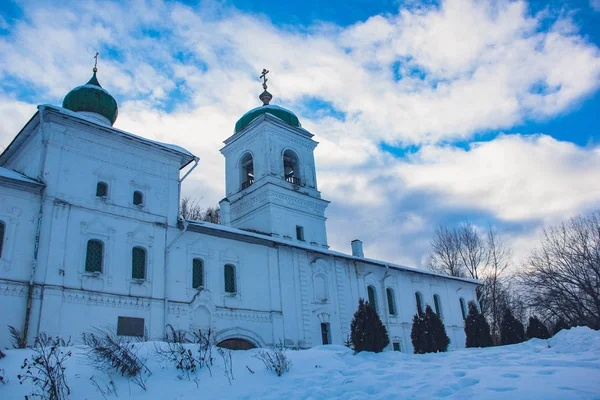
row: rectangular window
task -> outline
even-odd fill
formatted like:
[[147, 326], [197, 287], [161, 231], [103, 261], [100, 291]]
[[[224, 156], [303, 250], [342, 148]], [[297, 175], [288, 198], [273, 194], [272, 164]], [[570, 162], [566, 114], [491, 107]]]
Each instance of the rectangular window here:
[[376, 294], [375, 288], [372, 286], [368, 286], [367, 290], [368, 292], [368, 300], [370, 304], [374, 307], [377, 312], [378, 310], [378, 308]]
[[391, 288], [387, 288], [386, 291], [388, 303], [388, 308], [390, 316], [391, 315], [396, 315], [396, 311], [394, 295], [393, 291]]
[[97, 183], [97, 187], [96, 196], [99, 197], [107, 197], [108, 195], [108, 184], [104, 182], [99, 182]]
[[0, 258], [2, 258], [3, 248], [5, 236], [5, 223], [1, 221], [0, 222]]
[[401, 346], [399, 342], [393, 342], [393, 351], [401, 351]]
[[144, 337], [144, 319], [142, 318], [127, 317], [119, 316], [118, 318], [117, 331], [117, 335], [122, 336], [127, 336]]
[[296, 235], [298, 240], [304, 241], [304, 230], [302, 226], [296, 226]]
[[193, 287], [194, 288], [198, 289], [203, 287], [203, 262], [201, 259], [195, 258], [193, 260], [192, 283]]
[[103, 262], [103, 242], [93, 239], [87, 242], [86, 260], [85, 267], [85, 272], [100, 273], [102, 272]]
[[224, 268], [225, 293], [236, 293], [236, 283], [235, 268], [232, 264], [227, 264]]
[[136, 205], [143, 205], [143, 193], [140, 191], [134, 191], [133, 198], [133, 204]]
[[330, 324], [328, 323], [321, 323], [322, 345], [326, 345], [331, 343], [330, 332]]
[[132, 251], [132, 279], [145, 280], [146, 264], [146, 250], [141, 247], [134, 247]]

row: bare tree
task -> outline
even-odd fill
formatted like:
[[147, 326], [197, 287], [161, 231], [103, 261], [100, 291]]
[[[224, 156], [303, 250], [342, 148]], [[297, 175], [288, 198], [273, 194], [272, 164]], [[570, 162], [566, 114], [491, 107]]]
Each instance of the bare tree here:
[[180, 211], [180, 215], [182, 219], [193, 221], [197, 220], [201, 220], [203, 213], [203, 209], [199, 203], [199, 199], [193, 200], [188, 197], [181, 198]]
[[564, 223], [546, 229], [540, 247], [532, 251], [524, 270], [521, 274], [521, 282], [525, 288], [528, 305], [547, 319], [555, 319], [562, 318], [572, 325], [585, 325], [597, 330], [600, 329], [600, 210], [585, 216], [580, 215]]
[[191, 221], [204, 221], [213, 223], [218, 224], [220, 223], [220, 211], [219, 207], [210, 207], [204, 211], [203, 207], [199, 203], [199, 199], [193, 200], [188, 197], [184, 197], [181, 201], [180, 208], [180, 218]]
[[220, 223], [220, 211], [219, 207], [209, 207], [206, 211], [202, 216], [202, 220], [204, 221], [213, 223], [218, 224]]
[[512, 257], [512, 250], [498, 234], [497, 230], [490, 225], [487, 232], [486, 245], [487, 263], [486, 274], [483, 280], [484, 285], [483, 288], [481, 307], [483, 314], [487, 316], [490, 322], [493, 336], [499, 335], [501, 319], [506, 303], [502, 300], [506, 298], [509, 287], [506, 281], [502, 279], [504, 273], [509, 267]]
[[459, 246], [458, 247], [461, 263], [466, 271], [467, 276], [474, 279], [480, 279], [486, 268], [488, 256], [485, 241], [482, 236], [477, 230], [475, 226], [468, 222], [465, 222], [459, 226], [457, 233]]
[[477, 288], [477, 298], [482, 312], [489, 320], [493, 333], [499, 333], [499, 323], [504, 309], [512, 304], [508, 281], [503, 279], [503, 274], [511, 263], [511, 250], [501, 238], [496, 230], [490, 226], [486, 233], [482, 233], [472, 224], [466, 221], [456, 228], [439, 227], [436, 231], [431, 243], [432, 249], [428, 267], [432, 271], [458, 277], [465, 277], [480, 280], [484, 286]]
[[434, 237], [431, 242], [432, 250], [428, 266], [431, 271], [452, 276], [464, 277], [464, 270], [461, 262], [459, 250], [460, 244], [458, 233], [456, 229], [451, 230], [446, 227], [441, 226], [436, 229]]

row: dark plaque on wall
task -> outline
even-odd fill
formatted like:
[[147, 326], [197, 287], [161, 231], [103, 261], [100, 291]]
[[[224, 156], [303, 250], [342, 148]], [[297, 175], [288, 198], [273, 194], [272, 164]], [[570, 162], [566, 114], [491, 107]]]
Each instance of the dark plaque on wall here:
[[144, 337], [144, 319], [142, 318], [127, 317], [119, 316], [118, 319], [117, 331], [117, 335], [122, 336], [131, 336]]

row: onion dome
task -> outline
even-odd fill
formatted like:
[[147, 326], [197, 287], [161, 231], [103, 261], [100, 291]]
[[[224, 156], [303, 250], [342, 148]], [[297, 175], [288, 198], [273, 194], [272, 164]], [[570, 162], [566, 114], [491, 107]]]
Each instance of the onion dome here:
[[242, 116], [236, 123], [234, 133], [241, 131], [255, 119], [259, 116], [265, 113], [268, 113], [284, 121], [289, 125], [296, 127], [301, 127], [298, 117], [292, 112], [284, 108], [274, 105], [267, 104], [253, 109]]
[[105, 123], [113, 125], [117, 118], [118, 112], [117, 102], [109, 92], [102, 88], [96, 76], [97, 68], [93, 67], [93, 77], [84, 85], [79, 86], [71, 90], [65, 97], [63, 101], [62, 107], [69, 110], [86, 114], [91, 117], [95, 117]]
[[269, 103], [273, 97], [267, 90], [267, 86], [266, 84], [267, 80], [266, 75], [270, 72], [264, 68], [260, 78], [264, 79], [263, 86], [264, 91], [259, 95], [259, 99], [263, 102], [263, 105], [253, 109], [244, 114], [236, 123], [234, 133], [238, 133], [251, 123], [254, 120], [261, 115], [267, 113], [272, 115], [280, 119], [291, 126], [297, 127], [301, 127], [298, 117], [292, 112], [282, 107], [271, 105]]

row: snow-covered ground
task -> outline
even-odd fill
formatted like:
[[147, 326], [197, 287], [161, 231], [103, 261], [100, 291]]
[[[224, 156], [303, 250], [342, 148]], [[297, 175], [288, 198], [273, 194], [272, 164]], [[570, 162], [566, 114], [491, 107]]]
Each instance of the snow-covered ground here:
[[[600, 333], [582, 327], [564, 331], [548, 340], [534, 339], [522, 344], [484, 349], [468, 349], [441, 354], [409, 355], [396, 352], [353, 354], [349, 349], [339, 346], [323, 346], [305, 351], [287, 351], [293, 363], [291, 371], [280, 378], [266, 370], [260, 360], [253, 357], [259, 350], [237, 351], [233, 354], [234, 379], [230, 385], [223, 372], [221, 359], [217, 354], [211, 377], [205, 368], [199, 372], [197, 382], [177, 378], [178, 372], [173, 366], [159, 362], [152, 355], [155, 346], [151, 343], [139, 344], [139, 354], [148, 357], [147, 364], [152, 372], [146, 392], [114, 373], [118, 397], [114, 394], [102, 395], [89, 378], [93, 376], [100, 386], [109, 379], [86, 362], [87, 347], [73, 346], [73, 356], [67, 364], [68, 383], [71, 389], [71, 399], [144, 399], [150, 400], [255, 398], [260, 399], [329, 399], [333, 398], [354, 399], [374, 398], [381, 399], [423, 398], [548, 399], [600, 399]], [[31, 350], [9, 350], [0, 365], [8, 382], [0, 385], [0, 399], [22, 399], [33, 390], [28, 384], [20, 385], [17, 376], [24, 358], [31, 354]]]

